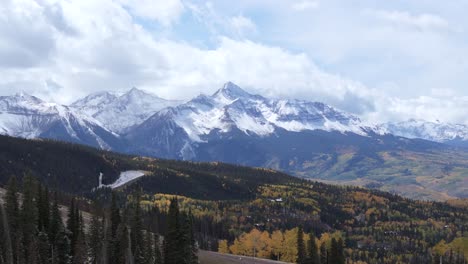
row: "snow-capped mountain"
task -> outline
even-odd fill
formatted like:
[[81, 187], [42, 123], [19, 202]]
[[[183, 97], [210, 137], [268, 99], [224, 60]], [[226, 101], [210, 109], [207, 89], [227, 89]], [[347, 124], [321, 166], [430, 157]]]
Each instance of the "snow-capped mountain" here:
[[[451, 143], [468, 142], [468, 130], [466, 126], [411, 120], [406, 122], [377, 125], [370, 124], [351, 114], [341, 111], [323, 103], [291, 99], [272, 99], [248, 93], [230, 81], [212, 95], [200, 95], [185, 103], [165, 100], [135, 88], [121, 95], [108, 92], [102, 92], [90, 95], [68, 106], [44, 102], [38, 98], [25, 94], [0, 97], [0, 134], [30, 138], [48, 138], [77, 143], [138, 155], [195, 161], [217, 161], [256, 167], [270, 168], [287, 172], [297, 176], [361, 185], [404, 193], [413, 193], [413, 188], [429, 188], [430, 192], [421, 197], [431, 197], [434, 189], [454, 197], [464, 196], [463, 186], [453, 172], [460, 173], [453, 166], [451, 157], [466, 157], [466, 152], [460, 148], [455, 148], [436, 142]], [[424, 176], [425, 182], [419, 182], [419, 176]]]
[[468, 126], [461, 124], [453, 124], [438, 122], [440, 121], [433, 122], [422, 120], [411, 119], [403, 122], [397, 122], [387, 123], [381, 126], [390, 133], [395, 135], [404, 137], [409, 138], [417, 138], [443, 143], [450, 143], [457, 144], [464, 141], [468, 141]]
[[135, 88], [134, 88], [119, 96], [109, 92], [103, 92], [92, 94], [73, 103], [71, 106], [76, 109], [83, 112], [88, 115], [93, 117], [102, 123], [107, 128], [117, 133], [124, 133], [129, 130], [134, 126], [140, 124], [158, 111], [164, 108], [177, 105], [181, 103], [181, 101], [163, 99], [157, 96]]
[[106, 91], [102, 91], [104, 92], [100, 92], [94, 93], [89, 95], [84, 98], [78, 100], [71, 104], [70, 106], [78, 111], [87, 115], [92, 116], [106, 108], [110, 104], [118, 99], [118, 95]]
[[120, 140], [118, 135], [114, 134], [102, 126], [98, 121], [77, 112], [66, 106], [45, 102], [38, 98], [24, 93], [20, 93], [12, 96], [4, 96], [0, 97], [0, 133], [12, 136], [28, 138], [49, 138], [89, 145], [105, 149], [112, 149], [115, 144]]
[[468, 141], [468, 127], [464, 125], [454, 125], [417, 120], [379, 125], [370, 124], [351, 114], [341, 111], [323, 103], [292, 99], [271, 99], [249, 93], [229, 81], [212, 95], [200, 95], [187, 102], [167, 100], [138, 89], [134, 88], [122, 94], [107, 92], [94, 93], [67, 106], [44, 102], [40, 99], [26, 94], [0, 97], [0, 133], [27, 138], [44, 137], [53, 138], [96, 146], [102, 148], [155, 156], [186, 159], [196, 159], [200, 157], [201, 148], [240, 138], [244, 141], [266, 140], [276, 137], [278, 142], [283, 142], [281, 138], [298, 137], [306, 134], [328, 132], [339, 138], [354, 135], [369, 138], [391, 134], [408, 138], [419, 138], [442, 143]]
[[194, 155], [194, 146], [227, 137], [231, 137], [237, 133], [252, 137], [268, 137], [276, 135], [281, 131], [298, 132], [319, 130], [323, 131], [345, 133], [352, 133], [363, 136], [367, 136], [371, 133], [380, 135], [380, 131], [377, 126], [370, 126], [355, 116], [338, 110], [323, 103], [300, 100], [284, 100], [268, 99], [258, 95], [253, 95], [248, 93], [235, 84], [229, 82], [211, 96], [201, 95], [183, 104], [163, 109], [129, 132], [128, 139], [133, 142], [139, 142], [145, 150], [160, 156], [162, 150], [166, 150], [166, 156], [177, 158], [192, 159]]
[[[308, 178], [315, 178], [369, 186], [393, 186], [399, 192], [410, 184], [414, 185], [418, 176], [438, 172], [437, 181], [449, 175], [451, 159], [438, 163], [439, 169], [428, 168], [427, 163], [434, 153], [457, 153], [458, 149], [439, 143], [410, 138], [421, 138], [444, 143], [467, 139], [468, 129], [462, 125], [451, 125], [412, 120], [408, 122], [379, 125], [370, 124], [351, 114], [341, 111], [323, 103], [291, 99], [272, 99], [248, 93], [233, 83], [227, 83], [212, 95], [200, 95], [187, 102], [168, 101], [134, 88], [121, 95], [105, 92], [90, 95], [68, 106], [48, 103], [27, 94], [0, 97], [0, 133], [27, 138], [49, 138], [88, 145], [127, 153], [154, 157], [198, 161], [218, 161], [249, 166], [271, 168]], [[440, 186], [431, 181], [428, 186]], [[460, 187], [452, 195], [459, 195]]]
[[289, 131], [298, 132], [306, 130], [318, 130], [348, 132], [365, 135], [372, 129], [365, 124], [358, 118], [350, 114], [340, 111], [322, 103], [299, 100], [282, 100], [268, 99], [258, 95], [249, 94], [236, 85], [229, 82], [211, 96], [201, 95], [186, 103], [171, 109], [167, 109], [159, 114], [166, 115], [170, 112], [175, 123], [182, 128], [189, 135], [192, 140], [197, 142], [204, 141], [204, 137], [214, 131], [224, 133], [237, 129], [248, 135], [264, 136], [273, 134], [279, 128]]

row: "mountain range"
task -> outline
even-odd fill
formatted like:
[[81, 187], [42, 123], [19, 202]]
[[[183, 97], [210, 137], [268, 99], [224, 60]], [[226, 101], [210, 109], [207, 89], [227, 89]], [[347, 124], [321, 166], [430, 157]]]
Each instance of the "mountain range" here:
[[390, 122], [382, 125], [383, 128], [389, 133], [400, 136], [410, 138], [418, 138], [436, 142], [445, 143], [450, 145], [468, 147], [468, 126], [463, 124], [456, 124], [444, 123], [437, 120], [433, 122], [422, 120], [411, 119], [403, 122]]
[[468, 128], [464, 126], [413, 120], [397, 123], [375, 124], [369, 123], [352, 114], [344, 112], [323, 103], [289, 99], [272, 99], [248, 93], [230, 81], [212, 95], [200, 95], [188, 101], [166, 100], [138, 89], [134, 88], [123, 94], [104, 92], [92, 94], [67, 106], [48, 103], [26, 93], [0, 97], [0, 133], [18, 137], [33, 138], [49, 138], [127, 153], [164, 158], [199, 161], [218, 161], [251, 166], [277, 169], [302, 177], [355, 185], [362, 185], [394, 192], [415, 198], [440, 200], [467, 196], [468, 153], [459, 147], [467, 143]]

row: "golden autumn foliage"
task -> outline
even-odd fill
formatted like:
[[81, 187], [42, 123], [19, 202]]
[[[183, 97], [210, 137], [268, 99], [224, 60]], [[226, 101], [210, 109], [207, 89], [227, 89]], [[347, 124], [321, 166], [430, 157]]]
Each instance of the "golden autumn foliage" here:
[[[233, 242], [229, 247], [229, 251], [226, 252], [227, 246], [227, 240], [220, 240], [218, 251], [221, 253], [231, 253], [237, 255], [251, 256], [261, 258], [269, 258], [273, 256], [274, 259], [286, 262], [295, 262], [298, 254], [297, 244], [298, 228], [296, 228], [284, 231], [277, 230], [270, 234], [266, 231], [262, 232], [254, 228], [248, 233], [243, 233], [237, 238]], [[316, 239], [316, 244], [319, 245], [325, 243], [329, 249], [332, 238], [338, 238], [342, 235], [338, 232], [333, 233], [323, 233], [320, 239]], [[309, 244], [310, 234], [304, 234], [304, 239], [305, 245]]]
[[[312, 229], [317, 236], [317, 248], [324, 244], [324, 250], [330, 250], [331, 239], [341, 235], [329, 230], [339, 230], [346, 234], [345, 255], [350, 264], [362, 262], [379, 263], [380, 259], [373, 252], [384, 249], [395, 252], [385, 257], [382, 263], [389, 264], [417, 263], [430, 260], [436, 253], [435, 247], [438, 241], [445, 239], [449, 249], [447, 254], [467, 253], [466, 246], [467, 215], [462, 204], [453, 208], [448, 204], [437, 203], [429, 201], [413, 201], [389, 194], [352, 187], [334, 187], [318, 183], [308, 182], [303, 184], [264, 184], [257, 187], [255, 198], [244, 200], [203, 200], [168, 194], [145, 195], [141, 203], [144, 208], [157, 207], [160, 212], [166, 212], [171, 198], [178, 197], [180, 210], [185, 211], [190, 209], [199, 224], [215, 224], [217, 229], [202, 231], [210, 233], [205, 237], [216, 239], [230, 239], [234, 236], [236, 240], [222, 241], [217, 250], [242, 255], [262, 257], [285, 261], [294, 261], [297, 256], [297, 230], [278, 230], [290, 225], [292, 220], [301, 225], [308, 231]], [[307, 247], [308, 235], [304, 233], [304, 241]], [[438, 251], [444, 251], [443, 244], [439, 244]], [[217, 245], [215, 241], [210, 241], [205, 245]], [[269, 229], [270, 233], [262, 232]]]
[[279, 260], [282, 254], [283, 250], [285, 246], [284, 235], [282, 231], [276, 230], [271, 235], [271, 242], [270, 247], [272, 255], [275, 256], [275, 259]]
[[283, 249], [282, 255], [280, 259], [281, 261], [288, 262], [295, 262], [297, 258], [297, 228], [289, 230], [287, 230], [284, 234], [285, 239], [284, 242], [285, 245]]
[[229, 253], [229, 249], [227, 240], [220, 240], [218, 244], [218, 252], [225, 254]]
[[439, 254], [439, 255], [443, 255], [450, 249], [448, 245], [447, 245], [445, 240], [441, 240], [440, 242], [433, 247], [433, 250]]

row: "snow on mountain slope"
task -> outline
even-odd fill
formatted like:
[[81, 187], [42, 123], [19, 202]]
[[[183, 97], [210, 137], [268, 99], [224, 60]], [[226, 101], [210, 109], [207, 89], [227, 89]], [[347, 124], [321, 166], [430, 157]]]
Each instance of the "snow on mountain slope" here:
[[21, 93], [11, 96], [4, 96], [0, 97], [0, 132], [8, 135], [27, 138], [36, 138], [40, 137], [56, 139], [95, 146], [105, 149], [112, 149], [112, 145], [118, 140], [118, 135], [114, 134], [103, 127], [98, 121], [77, 112], [66, 106], [45, 102], [36, 97], [26, 94]]
[[265, 136], [273, 134], [279, 128], [289, 131], [317, 130], [318, 129], [328, 131], [350, 132], [365, 136], [372, 128], [353, 115], [342, 112], [322, 103], [304, 101], [300, 100], [280, 100], [268, 99], [258, 95], [249, 94], [233, 83], [228, 82], [224, 86], [211, 96], [201, 95], [190, 101], [173, 108], [163, 110], [156, 115], [166, 118], [170, 118], [189, 135], [190, 139], [196, 142], [204, 142], [204, 137], [214, 132], [228, 133], [235, 128], [249, 135]]
[[[293, 136], [292, 132], [296, 133], [309, 131], [339, 132], [345, 137], [349, 133], [361, 136], [370, 137], [375, 134], [383, 134], [381, 129], [376, 126], [370, 126], [356, 117], [321, 103], [298, 100], [282, 100], [268, 99], [258, 95], [249, 94], [236, 85], [229, 82], [211, 96], [201, 95], [187, 102], [174, 107], [169, 107], [161, 110], [139, 125], [130, 130], [125, 136], [126, 140], [132, 144], [127, 150], [131, 153], [170, 158], [181, 158], [187, 160], [197, 159], [202, 145], [219, 146], [235, 138], [240, 140], [241, 144], [271, 137], [281, 137], [288, 131], [288, 138]], [[205, 156], [214, 155], [205, 153]]]
[[461, 124], [451, 124], [438, 122], [433, 122], [422, 120], [411, 119], [403, 122], [387, 123], [382, 125], [389, 133], [400, 136], [410, 138], [418, 138], [443, 143], [455, 140], [468, 141], [468, 126]]
[[99, 184], [98, 188], [107, 187], [114, 189], [124, 185], [134, 180], [144, 176], [146, 172], [144, 171], [124, 171], [120, 173], [119, 177], [114, 183], [107, 185], [102, 184], [102, 173], [100, 174], [99, 179]]
[[185, 103], [163, 99], [138, 89], [134, 88], [121, 95], [108, 92], [95, 93], [77, 101], [69, 107], [45, 102], [36, 97], [25, 94], [0, 97], [0, 133], [27, 138], [44, 137], [86, 144], [108, 149], [132, 149], [121, 142], [119, 135], [125, 136], [129, 144], [136, 144], [145, 147], [141, 154], [152, 153], [157, 156], [161, 152], [172, 157], [184, 156], [187, 160], [194, 157], [196, 144], [229, 137], [240, 132], [243, 136], [264, 137], [275, 135], [282, 131], [291, 132], [316, 131], [339, 132], [344, 134], [351, 133], [362, 136], [383, 135], [387, 133], [410, 138], [420, 138], [438, 142], [459, 141], [468, 142], [468, 126], [447, 124], [417, 120], [379, 125], [368, 124], [355, 116], [322, 103], [291, 99], [271, 99], [249, 93], [229, 81], [211, 96], [201, 95]]
[[158, 111], [164, 108], [177, 105], [181, 103], [181, 101], [173, 100], [166, 100], [136, 88], [132, 88], [132, 89], [120, 96], [107, 92], [103, 92], [83, 98], [72, 104], [72, 107], [84, 112], [98, 120], [109, 129], [118, 133], [124, 133], [134, 126], [140, 124], [145, 120]]
[[77, 101], [70, 105], [73, 108], [89, 116], [92, 116], [105, 108], [110, 104], [115, 101], [119, 97], [117, 95], [106, 91], [102, 92], [99, 92], [91, 94]]

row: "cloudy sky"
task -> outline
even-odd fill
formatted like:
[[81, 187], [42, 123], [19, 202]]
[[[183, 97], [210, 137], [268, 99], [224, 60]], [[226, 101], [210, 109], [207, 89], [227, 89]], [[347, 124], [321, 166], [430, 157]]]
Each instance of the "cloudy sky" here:
[[0, 0], [0, 95], [8, 95], [22, 90], [48, 100], [66, 104], [89, 93], [102, 90], [124, 91], [134, 86], [170, 99], [188, 99], [200, 93], [212, 93], [226, 81], [233, 81], [248, 91], [272, 97], [302, 98], [325, 102], [373, 121], [397, 120], [416, 118], [468, 124], [468, 16], [468, 1], [404, 0], [383, 1], [371, 0], [225, 0], [208, 1], [186, 0]]

